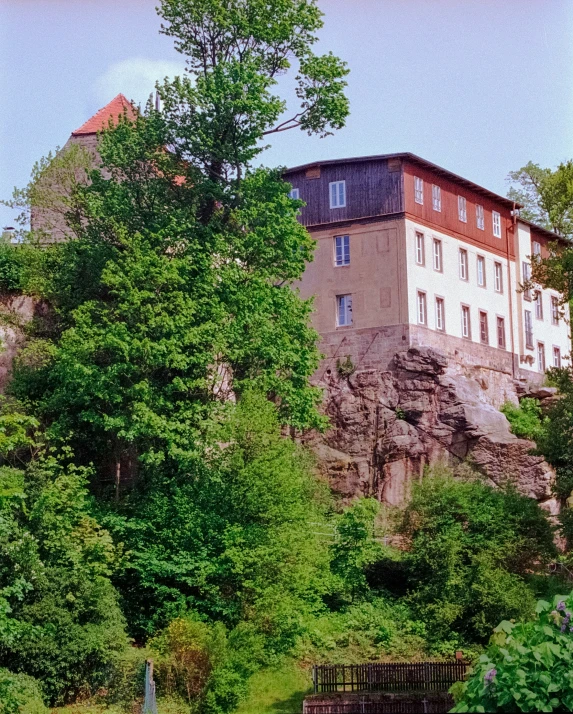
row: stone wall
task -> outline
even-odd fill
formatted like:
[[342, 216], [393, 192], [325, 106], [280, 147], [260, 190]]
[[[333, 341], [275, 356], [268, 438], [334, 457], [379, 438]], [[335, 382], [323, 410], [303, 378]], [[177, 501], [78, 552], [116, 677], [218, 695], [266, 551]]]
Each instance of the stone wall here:
[[30, 297], [21, 295], [19, 296], [0, 296], [0, 340], [1, 344], [0, 355], [0, 393], [4, 393], [10, 376], [14, 359], [18, 351], [25, 342], [25, 334], [24, 330], [25, 324], [44, 311], [37, 301]]

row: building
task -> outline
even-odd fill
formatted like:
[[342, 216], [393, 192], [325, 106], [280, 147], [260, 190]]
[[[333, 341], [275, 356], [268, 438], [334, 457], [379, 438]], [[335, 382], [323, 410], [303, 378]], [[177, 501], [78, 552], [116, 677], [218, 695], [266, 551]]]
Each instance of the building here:
[[317, 242], [317, 251], [299, 286], [303, 297], [315, 296], [314, 324], [322, 339], [321, 349], [325, 355], [324, 370], [332, 369], [349, 356], [355, 365], [385, 367], [397, 351], [420, 345], [435, 347], [467, 366], [473, 365], [537, 381], [549, 366], [566, 366], [571, 350], [568, 309], [559, 307], [558, 292], [540, 289], [523, 291], [521, 285], [530, 275], [530, 255], [547, 255], [549, 244], [563, 238], [519, 218], [519, 205], [412, 154], [402, 153], [313, 163], [286, 170], [285, 177], [292, 185], [292, 195], [305, 201], [300, 218]]

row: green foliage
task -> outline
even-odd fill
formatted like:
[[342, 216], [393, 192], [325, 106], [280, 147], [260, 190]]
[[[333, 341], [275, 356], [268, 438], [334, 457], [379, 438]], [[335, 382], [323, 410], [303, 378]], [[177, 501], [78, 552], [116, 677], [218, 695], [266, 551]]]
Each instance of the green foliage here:
[[544, 563], [555, 556], [552, 528], [536, 501], [520, 495], [512, 489], [495, 490], [478, 480], [460, 481], [447, 477], [424, 478], [414, 489], [412, 499], [405, 511], [402, 531], [409, 544], [405, 559], [411, 602], [418, 617], [427, 623], [430, 636], [438, 640], [451, 640], [452, 648], [460, 642], [483, 642], [493, 625], [501, 619], [523, 616], [533, 611], [533, 596], [525, 581], [528, 574], [542, 568]]
[[130, 497], [121, 516], [109, 513], [106, 522], [131, 553], [126, 573], [117, 580], [133, 632], [140, 638], [192, 608], [203, 615], [224, 621], [230, 629], [245, 620], [265, 636], [269, 653], [287, 649], [300, 630], [305, 614], [320, 606], [320, 595], [328, 578], [328, 551], [313, 533], [312, 523], [323, 516], [322, 497], [304, 453], [290, 441], [281, 437], [275, 407], [262, 397], [247, 393], [236, 406], [228, 405], [228, 420], [213, 429], [208, 441], [212, 445], [204, 457], [179, 473], [157, 471]]
[[72, 467], [64, 469], [50, 457], [30, 466], [25, 472], [3, 467], [0, 471], [0, 637], [0, 665], [7, 665], [14, 671], [27, 673], [40, 680], [49, 699], [55, 701], [82, 691], [89, 691], [105, 684], [119, 654], [127, 644], [122, 617], [115, 592], [108, 577], [116, 555], [109, 536], [89, 514], [85, 473]]
[[523, 205], [521, 212], [522, 217], [557, 233], [569, 237], [573, 232], [573, 161], [568, 161], [559, 165], [557, 169], [553, 171], [530, 162], [517, 171], [510, 172], [508, 179], [513, 184], [508, 193], [508, 197]]
[[352, 375], [356, 368], [351, 359], [349, 354], [344, 361], [337, 359], [336, 365], [338, 373], [341, 377], [346, 378]]
[[342, 584], [342, 590], [352, 600], [365, 595], [368, 590], [366, 575], [367, 567], [381, 558], [382, 549], [376, 538], [375, 522], [380, 509], [380, 503], [372, 498], [365, 498], [357, 501], [351, 506], [347, 508], [336, 523], [337, 539], [331, 549], [331, 569], [334, 574], [339, 577]]
[[573, 654], [573, 627], [570, 622], [573, 608], [573, 596], [556, 596], [552, 605], [544, 601], [538, 601], [536, 609], [536, 618], [532, 621], [517, 623], [504, 620], [496, 627], [487, 650], [479, 659], [468, 682], [457, 688], [456, 696], [458, 700], [453, 712], [506, 712], [573, 711], [573, 684], [570, 665]]
[[[179, 697], [185, 701], [190, 711], [202, 714], [223, 714], [234, 711], [246, 692], [246, 676], [248, 672], [248, 663], [243, 662], [237, 667], [237, 651], [233, 652], [224, 626], [220, 623], [210, 625], [191, 616], [187, 616], [173, 621], [161, 632], [150, 641], [149, 645], [155, 657], [157, 681], [161, 692], [171, 698]], [[249, 653], [242, 652], [243, 657], [248, 659]]]
[[504, 403], [500, 410], [506, 417], [510, 423], [512, 432], [520, 438], [528, 439], [536, 441], [542, 437], [544, 432], [544, 425], [546, 421], [542, 416], [541, 408], [538, 400], [531, 398], [525, 398], [520, 401], [518, 406], [511, 402]]
[[415, 659], [427, 656], [426, 641], [426, 629], [424, 623], [416, 619], [411, 609], [405, 601], [385, 594], [368, 593], [371, 598], [367, 601], [351, 605], [336, 612], [328, 612], [309, 621], [307, 629], [296, 649], [298, 655], [305, 660], [334, 663], [361, 663], [390, 657], [394, 659]]
[[48, 714], [48, 710], [44, 704], [41, 687], [38, 681], [31, 677], [23, 674], [15, 674], [3, 668], [0, 668], [0, 714]]

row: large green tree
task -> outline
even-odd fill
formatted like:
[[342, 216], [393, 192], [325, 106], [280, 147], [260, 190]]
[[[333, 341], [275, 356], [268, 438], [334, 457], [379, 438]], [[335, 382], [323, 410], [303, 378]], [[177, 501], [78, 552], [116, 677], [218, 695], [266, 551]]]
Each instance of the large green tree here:
[[573, 236], [573, 161], [568, 161], [561, 164], [554, 170], [543, 168], [533, 162], [529, 162], [518, 170], [510, 172], [508, 178], [511, 184], [508, 193], [508, 197], [523, 205], [521, 216], [526, 219], [563, 236], [569, 237]]
[[[150, 106], [132, 122], [126, 117], [100, 137], [101, 166], [88, 172], [89, 181], [67, 186], [65, 211], [70, 240], [43, 262], [44, 277], [36, 283], [55, 311], [50, 334], [44, 334], [21, 358], [13, 389], [42, 417], [50, 438], [71, 444], [78, 458], [95, 463], [101, 477], [121, 481], [134, 478], [140, 466], [175, 461], [180, 468], [197, 454], [204, 425], [228, 398], [240, 398], [246, 386], [260, 390], [276, 403], [282, 422], [298, 427], [321, 426], [317, 408], [321, 393], [307, 382], [319, 363], [315, 332], [308, 326], [312, 303], [301, 299], [294, 287], [312, 256], [314, 243], [296, 218], [301, 203], [290, 198], [280, 170], [252, 167], [264, 147], [264, 135], [296, 127], [322, 136], [343, 125], [349, 109], [344, 91], [346, 67], [332, 55], [317, 56], [311, 51], [323, 19], [314, 0], [164, 0], [158, 10], [164, 21], [163, 29], [187, 60], [187, 75], [159, 86], [163, 107], [160, 113]], [[286, 119], [287, 102], [275, 93], [278, 78], [292, 66], [296, 64], [296, 110]]]

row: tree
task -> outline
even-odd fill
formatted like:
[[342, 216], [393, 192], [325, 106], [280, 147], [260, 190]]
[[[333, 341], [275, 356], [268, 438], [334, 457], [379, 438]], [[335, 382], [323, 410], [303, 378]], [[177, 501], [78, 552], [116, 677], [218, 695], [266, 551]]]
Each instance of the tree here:
[[406, 561], [411, 600], [434, 638], [446, 640], [453, 635], [466, 642], [484, 641], [494, 624], [504, 617], [511, 619], [533, 610], [533, 596], [524, 579], [556, 555], [551, 525], [535, 500], [520, 495], [512, 489], [495, 490], [479, 480], [458, 481], [448, 477], [436, 476], [426, 479], [414, 489], [412, 499], [405, 511], [402, 531], [408, 542]]
[[[349, 110], [343, 92], [347, 70], [332, 54], [317, 58], [311, 51], [322, 18], [314, 0], [192, 0], [170, 0], [159, 7], [165, 31], [188, 60], [188, 77], [161, 85], [162, 112], [150, 107], [132, 121], [126, 116], [102, 135], [99, 146], [102, 165], [90, 171], [88, 183], [77, 181], [66, 194], [71, 241], [51, 250], [52, 259], [45, 260], [41, 293], [55, 310], [54, 329], [20, 359], [13, 390], [34, 409], [48, 427], [49, 438], [70, 444], [84, 463], [95, 462], [100, 478], [122, 482], [132, 482], [141, 466], [195, 458], [204, 420], [215, 417], [226, 398], [239, 398], [246, 387], [257, 387], [278, 405], [281, 422], [300, 428], [325, 424], [317, 409], [322, 393], [307, 382], [318, 366], [317, 335], [309, 326], [311, 301], [302, 301], [293, 286], [312, 257], [314, 242], [295, 218], [301, 203], [290, 198], [280, 170], [252, 169], [252, 160], [261, 153], [264, 135], [294, 126], [323, 135], [342, 125]], [[297, 96], [302, 106], [289, 121], [276, 124], [286, 105], [271, 90], [293, 60], [298, 63]]]
[[553, 171], [530, 162], [520, 169], [509, 173], [508, 180], [513, 183], [508, 192], [508, 197], [523, 205], [520, 214], [523, 218], [537, 224], [562, 236], [571, 237], [573, 233], [573, 161], [569, 161], [559, 165], [557, 169]]
[[535, 608], [536, 616], [534, 620], [516, 623], [505, 620], [496, 627], [487, 649], [474, 666], [469, 681], [455, 687], [456, 705], [452, 712], [528, 712], [573, 711], [573, 684], [571, 679], [570, 664], [573, 653], [573, 627], [571, 621], [573, 606], [573, 596], [556, 596], [552, 604], [540, 600]]

